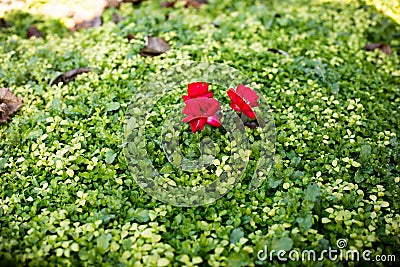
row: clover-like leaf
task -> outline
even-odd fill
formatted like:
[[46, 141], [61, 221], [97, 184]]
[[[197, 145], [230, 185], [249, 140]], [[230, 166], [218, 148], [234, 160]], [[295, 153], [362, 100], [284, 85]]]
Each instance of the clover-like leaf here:
[[236, 244], [243, 236], [244, 238], [244, 232], [242, 228], [237, 228], [233, 230], [230, 235], [230, 242], [234, 244]]
[[104, 254], [109, 248], [111, 239], [112, 239], [112, 236], [109, 232], [108, 234], [104, 234], [98, 237], [97, 240], [97, 248], [100, 253], [100, 254]]
[[280, 250], [288, 251], [292, 248], [293, 244], [293, 240], [289, 237], [282, 237], [279, 239], [275, 239], [273, 240], [271, 250], [279, 251]]

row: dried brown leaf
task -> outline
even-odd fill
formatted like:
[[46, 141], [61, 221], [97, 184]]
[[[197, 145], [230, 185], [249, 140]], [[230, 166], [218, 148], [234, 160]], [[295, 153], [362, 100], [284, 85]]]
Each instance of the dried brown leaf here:
[[117, 24], [123, 21], [124, 20], [126, 19], [122, 17], [117, 13], [115, 11], [112, 15], [112, 21], [116, 24]]
[[197, 9], [200, 9], [202, 5], [208, 3], [208, 1], [206, 0], [186, 0], [185, 8], [186, 7], [193, 7]]
[[140, 51], [140, 55], [145, 56], [157, 56], [170, 50], [170, 47], [168, 43], [162, 38], [147, 36], [146, 46]]
[[9, 116], [9, 112], [10, 113], [8, 108], [6, 104], [5, 103], [1, 103], [0, 106], [0, 123], [4, 123], [8, 120]]
[[11, 116], [21, 107], [22, 103], [22, 99], [18, 97], [15, 96], [9, 89], [5, 88], [0, 88], [0, 123], [2, 123], [6, 122], [9, 118]]
[[170, 1], [172, 2], [166, 1], [161, 2], [160, 6], [166, 8], [170, 8], [174, 7], [177, 1], [176, 0], [174, 1]]
[[392, 52], [390, 45], [389, 45], [385, 43], [370, 43], [365, 45], [365, 50], [368, 51], [373, 51], [377, 49], [378, 49], [384, 53], [391, 56]]
[[105, 8], [111, 8], [109, 7], [119, 8], [121, 4], [122, 3], [126, 3], [139, 4], [145, 0], [105, 0]]
[[[201, 9], [199, 8], [204, 4], [208, 3], [208, 1], [206, 0], [184, 0], [186, 9], [187, 8], [189, 7], [193, 7], [197, 9]], [[172, 0], [174, 1], [165, 1], [161, 2], [161, 7], [167, 8], [171, 8], [174, 7], [177, 2], [177, 0]]]
[[121, 1], [119, 0], [106, 0], [106, 3], [105, 8], [111, 8], [109, 7], [119, 8], [120, 6]]
[[52, 85], [60, 83], [60, 82], [67, 83], [74, 80], [77, 76], [83, 73], [87, 73], [91, 71], [91, 69], [89, 68], [78, 68], [65, 72], [65, 73], [58, 76], [52, 83]]
[[79, 22], [80, 23], [75, 24], [75, 27], [72, 29], [75, 31], [82, 29], [86, 29], [96, 27], [98, 27], [102, 25], [102, 21], [101, 16], [97, 16], [92, 19]]
[[186, 0], [185, 8], [186, 7], [193, 7], [197, 9], [201, 9], [200, 8], [202, 4], [194, 0]]
[[270, 48], [267, 50], [273, 53], [281, 54], [286, 56], [289, 57], [289, 55], [286, 51], [278, 49], [272, 48]]
[[128, 34], [126, 37], [129, 41], [136, 38], [135, 37], [133, 34], [132, 34]]
[[37, 38], [41, 38], [43, 37], [43, 33], [42, 33], [37, 29], [38, 28], [34, 26], [30, 26], [27, 31], [27, 38], [31, 38], [33, 37]]
[[144, 1], [145, 0], [123, 0], [120, 2], [125, 3], [140, 4], [140, 3]]

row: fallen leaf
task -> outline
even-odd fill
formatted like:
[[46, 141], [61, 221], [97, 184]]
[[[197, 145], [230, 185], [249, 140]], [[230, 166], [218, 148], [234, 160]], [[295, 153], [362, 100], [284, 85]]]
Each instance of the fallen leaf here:
[[117, 24], [123, 21], [124, 20], [126, 19], [122, 17], [117, 13], [115, 11], [112, 15], [112, 21], [116, 24]]
[[391, 56], [392, 52], [390, 45], [389, 45], [385, 43], [370, 43], [365, 45], [365, 50], [368, 51], [373, 51], [377, 49], [378, 49], [384, 53]]
[[146, 42], [146, 46], [140, 51], [140, 55], [145, 56], [157, 56], [170, 50], [170, 47], [168, 43], [162, 38], [148, 36]]
[[170, 1], [172, 2], [166, 1], [164, 1], [160, 3], [161, 7], [167, 8], [171, 8], [174, 7], [177, 1]]
[[119, 8], [120, 6], [121, 1], [119, 0], [106, 0], [106, 3], [105, 8], [111, 8], [109, 7]]
[[278, 53], [286, 56], [289, 57], [289, 54], [283, 50], [272, 48], [270, 48], [267, 50], [273, 53]]
[[10, 113], [8, 108], [6, 104], [5, 103], [1, 103], [0, 106], [0, 123], [2, 123], [6, 122], [9, 116], [9, 112]]
[[80, 23], [75, 24], [75, 27], [72, 29], [75, 31], [82, 29], [86, 29], [94, 27], [98, 27], [102, 25], [102, 20], [100, 16], [97, 16], [92, 19], [79, 22]]
[[[198, 9], [204, 4], [208, 3], [208, 0], [185, 0], [185, 6], [186, 8], [190, 7], [194, 7], [194, 8]], [[174, 7], [177, 2], [177, 0], [173, 0], [175, 1], [167, 1], [161, 2], [161, 7], [167, 8], [171, 8]]]
[[129, 41], [136, 38], [135, 37], [133, 34], [129, 34], [126, 36]]
[[199, 8], [204, 4], [208, 3], [208, 1], [206, 0], [186, 0], [185, 8], [186, 7], [193, 7], [197, 9], [201, 9]]
[[7, 121], [10, 116], [11, 116], [21, 107], [22, 103], [22, 99], [18, 97], [15, 96], [9, 89], [5, 88], [0, 88], [0, 123], [3, 123]]
[[120, 2], [125, 3], [140, 4], [140, 3], [144, 1], [145, 0], [123, 0]]
[[42, 33], [37, 29], [38, 28], [34, 26], [30, 26], [27, 31], [27, 38], [31, 38], [33, 37], [37, 38], [41, 38], [43, 37], [43, 33]]
[[65, 72], [65, 73], [58, 76], [51, 84], [52, 85], [60, 83], [60, 82], [67, 83], [73, 80], [79, 75], [83, 73], [87, 73], [91, 71], [91, 69], [89, 68], [78, 68]]

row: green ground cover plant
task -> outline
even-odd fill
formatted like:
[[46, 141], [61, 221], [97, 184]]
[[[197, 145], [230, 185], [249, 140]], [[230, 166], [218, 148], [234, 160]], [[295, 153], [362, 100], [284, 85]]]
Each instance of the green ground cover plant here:
[[[297, 262], [259, 261], [256, 253], [266, 245], [271, 249], [322, 250], [336, 248], [338, 239], [347, 239], [347, 249], [372, 251], [371, 256], [393, 254], [400, 261], [400, 152], [399, 147], [400, 123], [400, 33], [400, 26], [361, 1], [316, 1], [210, 1], [199, 9], [185, 7], [181, 1], [172, 8], [162, 8], [159, 1], [145, 1], [138, 5], [123, 4], [120, 9], [108, 9], [102, 14], [103, 26], [70, 33], [56, 20], [16, 11], [6, 14], [5, 19], [11, 26], [0, 28], [0, 87], [8, 88], [25, 102], [19, 112], [7, 123], [0, 125], [0, 266], [234, 266], [279, 265], [334, 266], [357, 265], [361, 263], [328, 260]], [[123, 152], [123, 125], [130, 100], [152, 75], [188, 60], [225, 64], [239, 70], [255, 83], [273, 112], [276, 130], [274, 166], [267, 179], [255, 192], [248, 193], [250, 173], [225, 196], [211, 205], [189, 208], [171, 206], [155, 200], [141, 189], [128, 169]], [[145, 43], [145, 36], [163, 37], [172, 49], [156, 57], [146, 57], [139, 54]], [[148, 141], [160, 133], [158, 124], [167, 113], [161, 99], [146, 130]], [[156, 167], [166, 173], [172, 172], [159, 148], [149, 143], [147, 149]], [[72, 82], [50, 85], [60, 74], [73, 69], [90, 67], [92, 71], [78, 76]], [[197, 137], [189, 131], [181, 136], [183, 153], [195, 157]], [[365, 52], [365, 43], [387, 42], [393, 50], [390, 56], [378, 50]], [[207, 183], [211, 176], [204, 181], [176, 171], [172, 177], [183, 184]], [[212, 134], [221, 151], [229, 148], [229, 141], [223, 130], [217, 129]], [[26, 39], [26, 31], [33, 23], [45, 37]], [[223, 154], [209, 171], [224, 167]], [[114, 11], [126, 19], [117, 24], [112, 21]], [[363, 262], [364, 266], [387, 265], [392, 263]], [[256, 159], [257, 145], [252, 147], [251, 161]], [[165, 97], [166, 104], [175, 100]]]

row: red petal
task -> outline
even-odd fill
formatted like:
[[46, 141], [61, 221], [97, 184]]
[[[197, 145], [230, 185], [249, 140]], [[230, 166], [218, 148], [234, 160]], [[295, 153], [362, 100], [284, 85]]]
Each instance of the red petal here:
[[241, 99], [237, 102], [237, 104], [241, 111], [245, 115], [252, 119], [254, 119], [256, 115], [257, 114], [253, 111], [251, 106], [246, 103]]
[[203, 130], [205, 125], [207, 121], [207, 119], [203, 118], [197, 118], [191, 121], [190, 122], [190, 126], [193, 133], [197, 132], [199, 129], [202, 130]]
[[206, 117], [214, 115], [219, 109], [220, 107], [219, 103], [216, 99], [204, 97], [199, 97], [201, 98], [196, 98], [190, 99], [185, 102], [186, 106], [183, 111], [182, 114], [192, 115], [195, 117], [201, 117], [206, 116]]
[[229, 98], [232, 100], [230, 104], [231, 108], [235, 110], [236, 111], [241, 112], [250, 118], [253, 119], [255, 118], [256, 114], [252, 109], [250, 105], [246, 103], [240, 95], [231, 88], [227, 91]]
[[[213, 96], [212, 92], [208, 92], [208, 83], [199, 82], [195, 82], [188, 85], [188, 96], [191, 98], [203, 97], [204, 96], [208, 97], [212, 97]], [[210, 95], [211, 93], [211, 96]]]
[[189, 122], [195, 119], [197, 119], [191, 115], [189, 115], [183, 119], [182, 122]]
[[235, 110], [236, 111], [241, 112], [241, 110], [239, 106], [232, 101], [230, 103], [231, 108]]
[[193, 101], [196, 99], [190, 99], [184, 103], [187, 104], [182, 112], [184, 114], [197, 116], [201, 115], [200, 107], [196, 101]]
[[189, 122], [193, 133], [199, 130], [203, 130], [207, 123], [213, 126], [222, 126], [216, 115], [220, 108], [220, 104], [216, 99], [212, 98], [202, 97], [197, 98], [188, 99], [185, 103], [186, 105], [182, 113], [188, 115], [181, 121], [185, 122]]
[[241, 84], [237, 87], [236, 92], [237, 94], [249, 103], [250, 106], [254, 107], [259, 106], [258, 99], [259, 97], [256, 92], [251, 89], [248, 87], [246, 87], [242, 84]]
[[198, 127], [199, 120], [194, 120], [190, 122], [190, 126], [193, 133], [197, 132], [199, 128]]
[[209, 92], [205, 94], [204, 97], [211, 98], [213, 97], [213, 93], [211, 92]]
[[245, 115], [251, 119], [254, 119], [256, 117], [256, 113], [250, 108], [249, 110], [244, 110], [243, 113]]
[[216, 114], [220, 108], [220, 104], [219, 103], [216, 99], [211, 98], [207, 98], [206, 97], [207, 101], [204, 101], [204, 105], [205, 105], [207, 109], [206, 110], [206, 116], [208, 117]]
[[219, 120], [216, 116], [215, 114], [214, 116], [210, 117], [207, 118], [207, 124], [217, 127], [220, 127], [221, 125], [221, 124]]
[[235, 91], [231, 88], [227, 91], [227, 93], [229, 97], [232, 101], [235, 101], [235, 99], [237, 95]]

